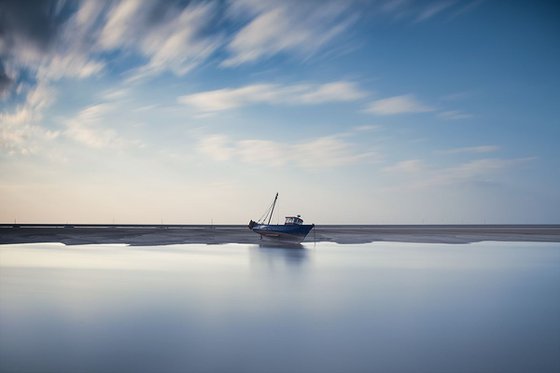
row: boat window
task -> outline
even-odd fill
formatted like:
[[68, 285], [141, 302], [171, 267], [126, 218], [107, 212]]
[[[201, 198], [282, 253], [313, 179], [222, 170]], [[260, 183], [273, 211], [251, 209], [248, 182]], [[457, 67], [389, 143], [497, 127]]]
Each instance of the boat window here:
[[296, 224], [300, 225], [303, 224], [303, 220], [298, 217], [286, 217], [285, 220], [285, 224]]

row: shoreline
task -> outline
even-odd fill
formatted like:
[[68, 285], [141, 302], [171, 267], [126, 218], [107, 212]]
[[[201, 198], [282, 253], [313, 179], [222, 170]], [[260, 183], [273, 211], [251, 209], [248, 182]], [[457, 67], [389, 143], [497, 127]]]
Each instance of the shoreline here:
[[[95, 244], [127, 244], [133, 246], [169, 245], [178, 244], [224, 244], [228, 243], [251, 244], [262, 243], [259, 236], [251, 231], [244, 225], [92, 225], [23, 224], [15, 226], [11, 224], [0, 224], [0, 244], [58, 242], [68, 245]], [[490, 241], [560, 242], [560, 225], [324, 225], [315, 227], [303, 242], [332, 242], [342, 244], [354, 244], [381, 241], [395, 242], [464, 244], [473, 242]]]

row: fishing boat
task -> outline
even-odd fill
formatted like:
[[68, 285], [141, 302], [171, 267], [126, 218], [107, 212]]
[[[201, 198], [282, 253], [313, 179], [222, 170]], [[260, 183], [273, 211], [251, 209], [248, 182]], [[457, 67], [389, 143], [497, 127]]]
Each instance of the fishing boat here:
[[262, 217], [256, 221], [251, 220], [248, 227], [254, 232], [260, 235], [262, 240], [263, 237], [281, 241], [286, 241], [299, 243], [304, 240], [307, 235], [314, 226], [314, 224], [308, 225], [303, 224], [303, 220], [300, 215], [285, 217], [285, 223], [282, 225], [276, 224], [270, 224], [271, 222], [278, 197], [278, 193], [277, 192], [272, 204]]

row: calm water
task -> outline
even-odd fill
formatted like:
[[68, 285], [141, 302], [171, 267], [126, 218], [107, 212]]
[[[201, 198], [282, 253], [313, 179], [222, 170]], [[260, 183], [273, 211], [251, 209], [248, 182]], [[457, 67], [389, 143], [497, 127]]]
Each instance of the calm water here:
[[136, 247], [103, 245], [67, 246], [56, 244], [0, 245], [0, 371], [6, 372], [421, 372], [560, 372], [560, 244], [532, 243], [484, 243], [463, 245], [378, 243], [360, 245], [310, 244], [299, 250], [242, 245], [191, 245]]

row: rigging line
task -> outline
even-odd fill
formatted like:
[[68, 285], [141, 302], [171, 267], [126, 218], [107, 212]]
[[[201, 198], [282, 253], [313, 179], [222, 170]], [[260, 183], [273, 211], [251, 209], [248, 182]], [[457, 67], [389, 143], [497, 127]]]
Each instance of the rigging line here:
[[266, 220], [268, 216], [271, 212], [271, 211], [274, 207], [274, 202], [275, 204], [274, 200], [272, 203], [267, 209], [263, 215], [259, 218], [257, 222], [262, 223]]
[[261, 217], [257, 220], [259, 223], [263, 221], [267, 217], [269, 212], [271, 208], [271, 206], [269, 206], [265, 211]]
[[271, 211], [268, 221], [267, 225], [268, 224], [270, 224], [270, 222], [273, 216], [274, 208], [275, 207], [278, 196], [278, 193], [276, 193], [273, 204], [272, 203], [272, 207]]
[[256, 221], [260, 223], [263, 221], [264, 218], [265, 220], [266, 216], [267, 215], [269, 210], [267, 209], [263, 215]]

